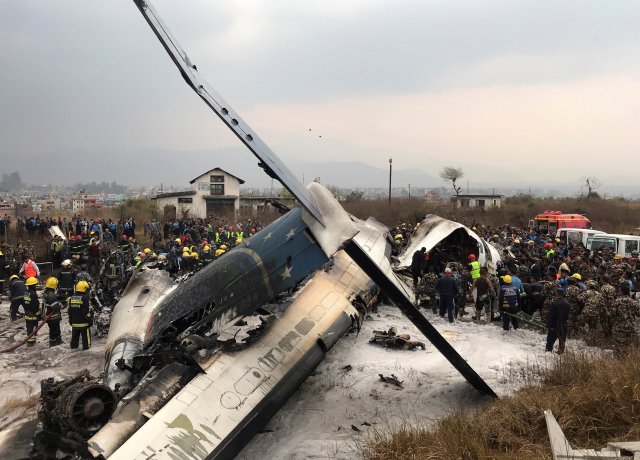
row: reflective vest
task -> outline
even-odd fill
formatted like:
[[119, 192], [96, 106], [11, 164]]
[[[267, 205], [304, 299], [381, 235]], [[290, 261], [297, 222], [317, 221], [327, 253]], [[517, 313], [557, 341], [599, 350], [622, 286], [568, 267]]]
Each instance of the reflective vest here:
[[89, 323], [87, 318], [88, 310], [88, 306], [85, 297], [80, 295], [73, 295], [68, 299], [69, 305], [69, 320], [71, 324], [72, 328], [78, 328], [89, 327]]
[[546, 256], [547, 258], [551, 258], [555, 253], [555, 250], [553, 249], [548, 249], [550, 250], [546, 252]]
[[35, 292], [32, 292], [36, 299], [32, 299], [32, 293], [29, 289], [23, 296], [24, 305], [23, 306], [25, 313], [24, 320], [34, 320], [38, 322], [40, 313], [40, 305]]
[[23, 270], [25, 278], [33, 277], [37, 277], [37, 271], [35, 267], [35, 264], [31, 259], [27, 261], [29, 262], [24, 263], [23, 266]]
[[470, 273], [472, 280], [476, 279], [480, 277], [480, 265], [478, 261], [473, 261], [469, 263], [470, 269]]

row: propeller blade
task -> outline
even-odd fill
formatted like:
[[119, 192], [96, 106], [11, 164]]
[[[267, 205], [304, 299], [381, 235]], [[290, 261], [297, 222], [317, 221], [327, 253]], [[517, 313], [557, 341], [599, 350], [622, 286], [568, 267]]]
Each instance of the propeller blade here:
[[400, 287], [399, 282], [393, 273], [387, 274], [373, 261], [369, 255], [354, 239], [350, 239], [344, 246], [344, 250], [379, 287], [400, 309], [403, 313], [466, 379], [472, 386], [482, 393], [497, 398], [497, 396], [491, 388], [462, 357], [422, 314], [413, 304], [405, 291]]
[[185, 52], [179, 45], [176, 40], [148, 0], [133, 0], [147, 22], [158, 38], [188, 84], [234, 133], [259, 160], [259, 164], [269, 176], [278, 180], [300, 203], [317, 221], [324, 225], [323, 218], [308, 191], [292, 172], [285, 165], [281, 160], [215, 90], [201, 76]]

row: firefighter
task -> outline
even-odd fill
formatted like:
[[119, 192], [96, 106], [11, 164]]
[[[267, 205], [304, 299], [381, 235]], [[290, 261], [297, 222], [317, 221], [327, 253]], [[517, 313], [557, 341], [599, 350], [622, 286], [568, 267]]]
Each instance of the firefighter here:
[[[25, 311], [24, 320], [25, 318], [27, 336], [29, 336], [38, 325], [41, 318], [41, 314], [40, 305], [36, 291], [37, 281], [36, 277], [31, 276], [25, 281], [26, 291], [23, 297], [23, 307]], [[27, 347], [34, 347], [36, 342], [36, 337], [35, 335], [27, 340]]]
[[52, 314], [48, 319], [47, 323], [49, 330], [49, 347], [56, 346], [62, 344], [61, 332], [60, 327], [62, 305], [58, 298], [57, 288], [59, 283], [58, 279], [54, 277], [50, 277], [46, 281], [45, 289], [43, 293], [43, 309], [45, 316]]
[[213, 259], [214, 256], [210, 245], [209, 246], [208, 244], [204, 246], [202, 256], [202, 265], [205, 266], [210, 263]]
[[78, 348], [80, 339], [82, 339], [82, 346], [83, 350], [88, 350], [91, 345], [91, 338], [90, 327], [93, 320], [89, 305], [90, 301], [88, 292], [89, 288], [89, 282], [82, 280], [75, 285], [75, 293], [68, 300], [69, 321], [72, 328], [72, 333], [70, 347], [73, 349]]
[[18, 311], [20, 306], [23, 306], [24, 310], [24, 296], [26, 292], [26, 287], [24, 281], [16, 275], [11, 275], [9, 278], [10, 310], [10, 317], [11, 321], [17, 321], [19, 312]]
[[61, 263], [61, 269], [58, 275], [58, 298], [61, 300], [65, 300], [72, 295], [73, 291], [75, 276], [72, 266], [71, 260], [67, 259]]

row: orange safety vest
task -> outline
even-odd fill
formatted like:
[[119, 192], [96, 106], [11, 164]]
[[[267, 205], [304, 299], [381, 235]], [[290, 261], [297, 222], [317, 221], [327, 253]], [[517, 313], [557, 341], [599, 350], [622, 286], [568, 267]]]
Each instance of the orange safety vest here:
[[34, 262], [30, 259], [29, 261], [23, 264], [23, 270], [25, 278], [33, 277], [37, 277], [37, 272], [34, 266]]

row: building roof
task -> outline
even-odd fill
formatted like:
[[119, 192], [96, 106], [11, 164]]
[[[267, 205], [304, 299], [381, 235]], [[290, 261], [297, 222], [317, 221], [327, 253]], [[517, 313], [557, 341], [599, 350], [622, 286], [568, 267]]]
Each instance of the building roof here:
[[192, 180], [190, 181], [190, 185], [191, 184], [195, 183], [196, 180], [201, 177], [211, 173], [215, 171], [219, 171], [223, 172], [228, 175], [238, 179], [238, 180], [240, 184], [244, 184], [246, 182], [245, 181], [234, 175], [218, 167], [217, 167], [203, 173]]
[[461, 194], [456, 197], [461, 198], [500, 198], [504, 197], [504, 195], [496, 194]]
[[151, 199], [164, 198], [174, 197], [185, 196], [194, 195], [197, 193], [194, 191], [184, 191], [180, 192], [174, 192], [162, 193], [158, 194], [154, 197]]

